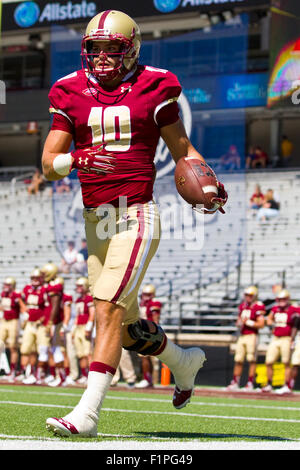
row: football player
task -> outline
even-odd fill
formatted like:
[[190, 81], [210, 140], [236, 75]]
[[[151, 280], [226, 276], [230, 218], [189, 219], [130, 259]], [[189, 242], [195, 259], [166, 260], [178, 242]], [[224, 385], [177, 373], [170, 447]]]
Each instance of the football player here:
[[1, 294], [0, 313], [0, 319], [2, 316], [2, 320], [0, 323], [0, 343], [3, 342], [5, 346], [9, 348], [10, 354], [10, 373], [5, 378], [10, 382], [14, 381], [16, 374], [16, 366], [17, 368], [19, 354], [18, 349], [19, 326], [19, 322], [21, 299], [21, 293], [16, 290], [16, 280], [12, 277], [7, 277], [4, 281]]
[[[159, 324], [159, 322], [161, 311], [161, 303], [155, 297], [156, 290], [154, 285], [149, 284], [142, 287], [141, 300], [139, 305], [141, 314], [140, 318]], [[141, 359], [143, 378], [140, 382], [136, 384], [136, 388], [147, 388], [153, 386], [153, 380], [152, 378], [154, 366], [157, 358], [143, 355]]]
[[245, 360], [247, 360], [249, 364], [248, 380], [246, 385], [242, 390], [251, 391], [254, 389], [254, 384], [257, 356], [258, 334], [259, 329], [263, 328], [265, 324], [265, 305], [261, 302], [257, 300], [258, 294], [258, 290], [256, 286], [250, 286], [244, 290], [244, 300], [239, 306], [239, 312], [236, 324], [240, 329], [240, 335], [237, 341], [234, 359], [234, 365], [233, 378], [226, 390], [229, 391], [235, 391], [240, 389], [240, 380], [242, 373]]
[[21, 353], [21, 378], [26, 371], [27, 366], [30, 364], [31, 368], [31, 372], [23, 381], [24, 384], [33, 385], [38, 381], [40, 372], [43, 368], [43, 357], [44, 351], [48, 351], [50, 342], [42, 325], [43, 323], [46, 298], [46, 291], [43, 285], [43, 277], [41, 271], [38, 269], [34, 269], [30, 277], [31, 283], [25, 286], [22, 292], [22, 298], [26, 307], [26, 312], [21, 313], [27, 317], [23, 325], [24, 329], [20, 351]]
[[83, 385], [87, 383], [89, 364], [89, 360], [91, 352], [91, 337], [95, 316], [93, 298], [89, 293], [89, 289], [88, 278], [82, 277], [76, 280], [76, 292], [78, 296], [75, 302], [76, 315], [75, 324], [72, 330], [72, 335], [74, 342], [76, 352], [79, 362], [81, 375], [76, 382]]
[[[64, 316], [63, 292], [64, 284], [64, 279], [57, 276], [58, 268], [54, 263], [46, 263], [41, 269], [44, 279], [44, 285], [47, 295], [47, 307], [45, 312], [43, 325], [46, 330], [46, 334], [50, 337], [49, 362], [50, 374], [45, 380], [48, 385], [55, 387], [61, 385], [65, 381], [67, 373], [65, 370], [65, 346], [60, 333]], [[47, 363], [44, 361], [45, 369]], [[46, 350], [45, 352], [45, 360], [46, 358]]]
[[276, 393], [281, 394], [288, 394], [292, 392], [293, 381], [291, 377], [291, 371], [290, 364], [291, 354], [292, 334], [294, 323], [300, 312], [300, 308], [291, 304], [290, 294], [287, 289], [282, 289], [278, 294], [276, 298], [276, 304], [271, 310], [267, 318], [266, 324], [273, 328], [271, 341], [269, 344], [267, 349], [265, 361], [267, 369], [267, 374], [268, 382], [261, 390], [264, 392], [272, 392], [273, 364], [280, 358], [285, 367], [285, 383], [281, 388], [276, 390]]
[[[45, 143], [42, 158], [43, 172], [46, 179], [54, 181], [63, 178], [76, 168], [81, 185], [88, 250], [88, 277], [96, 311], [96, 335], [87, 388], [75, 409], [63, 418], [48, 418], [47, 428], [61, 435], [95, 436], [102, 403], [120, 360], [122, 346], [142, 354], [158, 356], [172, 371], [176, 385], [173, 402], [176, 409], [185, 406], [190, 400], [196, 375], [205, 360], [204, 352], [199, 348], [185, 350], [172, 343], [154, 322], [139, 320], [138, 291], [150, 261], [155, 253], [159, 243], [160, 224], [158, 210], [152, 198], [155, 175], [154, 157], [159, 138], [163, 138], [175, 162], [187, 155], [205, 161], [189, 141], [180, 117], [177, 102], [181, 89], [177, 77], [169, 71], [138, 64], [141, 41], [140, 28], [132, 18], [120, 11], [108, 10], [96, 15], [88, 24], [82, 42], [82, 68], [59, 80], [52, 87], [49, 94], [53, 123]], [[215, 207], [222, 212], [228, 195], [220, 182]], [[69, 150], [73, 139], [76, 150]]]
[[72, 385], [76, 385], [75, 379], [78, 375], [78, 369], [77, 360], [74, 347], [72, 342], [71, 333], [71, 324], [72, 310], [73, 296], [64, 292], [62, 297], [63, 311], [63, 323], [59, 333], [63, 342], [64, 346], [64, 364], [66, 377], [64, 381], [61, 385], [64, 386]]

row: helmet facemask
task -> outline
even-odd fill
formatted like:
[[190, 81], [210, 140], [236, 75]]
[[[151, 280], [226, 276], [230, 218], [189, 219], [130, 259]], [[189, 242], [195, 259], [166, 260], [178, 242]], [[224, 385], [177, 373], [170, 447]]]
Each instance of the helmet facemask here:
[[[125, 60], [134, 58], [136, 54], [133, 42], [121, 34], [108, 34], [99, 30], [98, 30], [91, 35], [83, 37], [82, 44], [82, 48], [81, 57], [83, 69], [87, 69], [99, 82], [104, 83], [115, 79], [120, 74], [127, 69], [124, 63]], [[108, 42], [109, 43], [112, 41], [120, 43], [120, 50], [117, 52], [92, 52], [93, 44], [94, 41]], [[118, 57], [119, 61], [115, 65], [110, 67], [107, 57]], [[94, 59], [99, 57], [99, 61], [96, 67]]]

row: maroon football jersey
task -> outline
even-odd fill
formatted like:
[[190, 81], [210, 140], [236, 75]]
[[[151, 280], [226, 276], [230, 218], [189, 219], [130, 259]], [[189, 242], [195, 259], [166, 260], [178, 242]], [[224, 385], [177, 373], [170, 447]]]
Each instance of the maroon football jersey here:
[[295, 318], [300, 314], [300, 308], [289, 304], [286, 308], [282, 308], [276, 305], [269, 312], [273, 314], [274, 324], [273, 335], [278, 337], [287, 336], [291, 336], [291, 334], [294, 323]]
[[82, 70], [77, 71], [59, 80], [54, 84], [49, 93], [50, 112], [57, 116], [51, 128], [67, 131], [72, 134], [76, 150], [105, 143], [105, 150], [114, 154], [117, 158], [117, 164], [113, 173], [100, 176], [79, 171], [78, 175], [81, 185], [84, 207], [96, 207], [107, 202], [118, 207], [120, 195], [127, 198], [127, 204], [144, 203], [152, 199], [153, 187], [155, 176], [154, 158], [160, 134], [160, 127], [177, 122], [179, 109], [176, 103], [175, 113], [174, 106], [181, 92], [181, 87], [176, 76], [169, 71], [146, 66], [138, 65], [136, 69], [128, 74], [119, 85], [112, 90], [100, 85], [93, 76]]
[[140, 305], [141, 319], [146, 319], [150, 321], [154, 321], [153, 316], [154, 312], [156, 315], [160, 316], [161, 310], [162, 305], [161, 302], [154, 298], [153, 299], [147, 300], [146, 301], [142, 300], [141, 299]]
[[82, 296], [78, 297], [75, 302], [76, 316], [76, 325], [80, 325], [85, 324], [88, 322], [89, 316], [89, 308], [93, 306], [94, 305], [92, 296], [87, 294]]
[[64, 293], [63, 292], [62, 301], [62, 302], [64, 306], [67, 305], [71, 305], [73, 301], [73, 299], [72, 295]]
[[26, 285], [23, 290], [22, 297], [25, 303], [27, 308], [27, 312], [29, 316], [28, 320], [33, 322], [39, 320], [44, 317], [44, 313], [46, 298], [46, 290], [44, 286], [40, 286], [36, 287], [31, 285]]
[[[261, 302], [256, 302], [252, 304], [250, 304], [246, 302], [242, 302], [239, 306], [239, 318], [244, 319], [255, 321], [257, 321], [257, 318], [262, 315], [263, 317], [265, 314], [265, 305]], [[257, 334], [258, 331], [257, 328], [251, 327], [244, 324], [241, 328], [241, 333], [242, 335], [251, 334]]]
[[47, 284], [45, 284], [45, 288], [47, 295], [46, 307], [44, 313], [45, 319], [43, 323], [45, 325], [47, 324], [50, 318], [52, 308], [51, 297], [54, 295], [59, 295], [61, 299], [60, 304], [59, 313], [57, 317], [54, 321], [54, 324], [57, 324], [63, 321], [64, 314], [63, 305], [63, 285], [54, 279], [55, 280], [51, 281]]
[[8, 320], [17, 319], [19, 318], [20, 310], [19, 300], [22, 294], [15, 291], [11, 292], [7, 292], [3, 291], [1, 294], [1, 305], [3, 312], [3, 318], [8, 321]]

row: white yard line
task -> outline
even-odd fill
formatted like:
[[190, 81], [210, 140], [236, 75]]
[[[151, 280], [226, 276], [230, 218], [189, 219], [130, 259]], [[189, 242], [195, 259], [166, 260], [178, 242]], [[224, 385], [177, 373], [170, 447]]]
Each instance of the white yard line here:
[[[151, 415], [157, 414], [158, 415], [164, 415], [182, 417], [180, 416], [212, 419], [251, 421], [273, 422], [292, 423], [300, 423], [300, 420], [294, 419], [272, 418], [251, 417], [235, 416], [213, 415], [202, 414], [194, 413], [172, 412], [157, 411], [151, 410], [140, 410], [122, 409], [106, 408], [102, 408], [102, 411], [113, 412], [126, 413], [147, 414], [151, 413]], [[0, 404], [9, 404], [21, 406], [43, 407], [50, 408], [73, 408], [73, 406], [65, 405], [59, 405], [39, 403], [33, 403], [13, 401], [0, 401]]]
[[[300, 407], [281, 406], [273, 405], [240, 404], [230, 403], [204, 402], [195, 401], [194, 398], [190, 405], [200, 406], [227, 407], [241, 408], [273, 410], [277, 410], [300, 411]], [[106, 401], [108, 399], [122, 401], [146, 402], [161, 403], [171, 403], [170, 398], [164, 399], [149, 398], [137, 397], [124, 397], [107, 395], [105, 399]], [[56, 392], [40, 391], [35, 391], [27, 390], [29, 391], [19, 390], [22, 395], [25, 393], [31, 395], [39, 395], [58, 396], [56, 395], [62, 396], [80, 398], [83, 392], [80, 393], [62, 392], [58, 390]], [[18, 389], [0, 389], [0, 393], [2, 392], [17, 393]]]
[[[7, 440], [0, 441], [0, 450], [101, 450], [112, 451], [111, 455], [119, 456], [116, 451], [121, 450], [142, 450], [153, 451], [153, 455], [158, 450], [169, 450], [173, 451], [190, 450], [285, 450], [300, 450], [300, 443], [287, 441], [261, 442], [228, 441], [208, 442], [184, 441], [186, 442], [151, 442], [127, 440], [117, 441], [102, 441], [93, 442], [83, 441], [77, 442], [71, 441], [51, 440], [46, 438], [38, 439], [31, 439], [26, 436], [22, 439], [8, 436], [4, 436]], [[193, 456], [194, 463], [197, 457]], [[147, 459], [147, 454], [143, 458]]]

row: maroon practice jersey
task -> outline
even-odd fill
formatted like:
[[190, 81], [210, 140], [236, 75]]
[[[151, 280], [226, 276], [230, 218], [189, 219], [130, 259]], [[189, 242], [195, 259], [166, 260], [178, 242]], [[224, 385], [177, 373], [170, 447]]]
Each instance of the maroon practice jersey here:
[[83, 295], [77, 298], [75, 302], [76, 316], [76, 325], [80, 325], [85, 324], [88, 322], [89, 316], [89, 308], [93, 306], [94, 305], [93, 301], [93, 297], [91, 295], [87, 294], [88, 295]]
[[49, 93], [50, 113], [55, 113], [52, 128], [72, 133], [76, 150], [105, 143], [105, 150], [114, 154], [117, 158], [117, 164], [113, 174], [99, 175], [78, 171], [85, 207], [96, 207], [107, 202], [118, 207], [120, 196], [126, 197], [128, 205], [147, 202], [152, 199], [153, 187], [155, 176], [154, 158], [160, 134], [160, 128], [178, 121], [179, 108], [176, 102], [181, 92], [181, 87], [176, 76], [169, 71], [147, 66], [138, 65], [136, 69], [128, 74], [118, 86], [111, 90], [98, 83], [95, 78], [83, 70], [77, 71], [59, 80], [54, 84]]
[[150, 321], [154, 321], [153, 315], [154, 313], [160, 317], [161, 309], [162, 305], [161, 302], [154, 298], [153, 299], [147, 300], [141, 300], [140, 305], [141, 319], [146, 319]]
[[1, 294], [1, 307], [3, 311], [3, 318], [6, 320], [18, 319], [19, 317], [20, 311], [20, 307], [19, 300], [21, 296], [21, 293], [15, 291], [11, 292], [7, 292], [3, 291]]
[[[252, 304], [250, 304], [246, 302], [242, 302], [239, 306], [239, 318], [248, 320], [257, 321], [258, 316], [264, 316], [265, 314], [265, 305], [261, 302], [256, 302]], [[257, 334], [258, 332], [257, 328], [251, 327], [244, 324], [241, 328], [241, 333], [242, 335], [253, 334]]]
[[291, 336], [292, 329], [294, 325], [295, 318], [300, 315], [300, 308], [289, 304], [286, 308], [282, 308], [276, 305], [271, 309], [270, 313], [273, 314], [274, 324], [273, 329], [273, 335], [278, 337], [287, 336]]
[[37, 287], [30, 285], [26, 285], [23, 290], [22, 297], [25, 303], [27, 308], [27, 312], [29, 316], [28, 320], [33, 322], [42, 319], [44, 316], [46, 300], [46, 290], [44, 286], [37, 286]]

